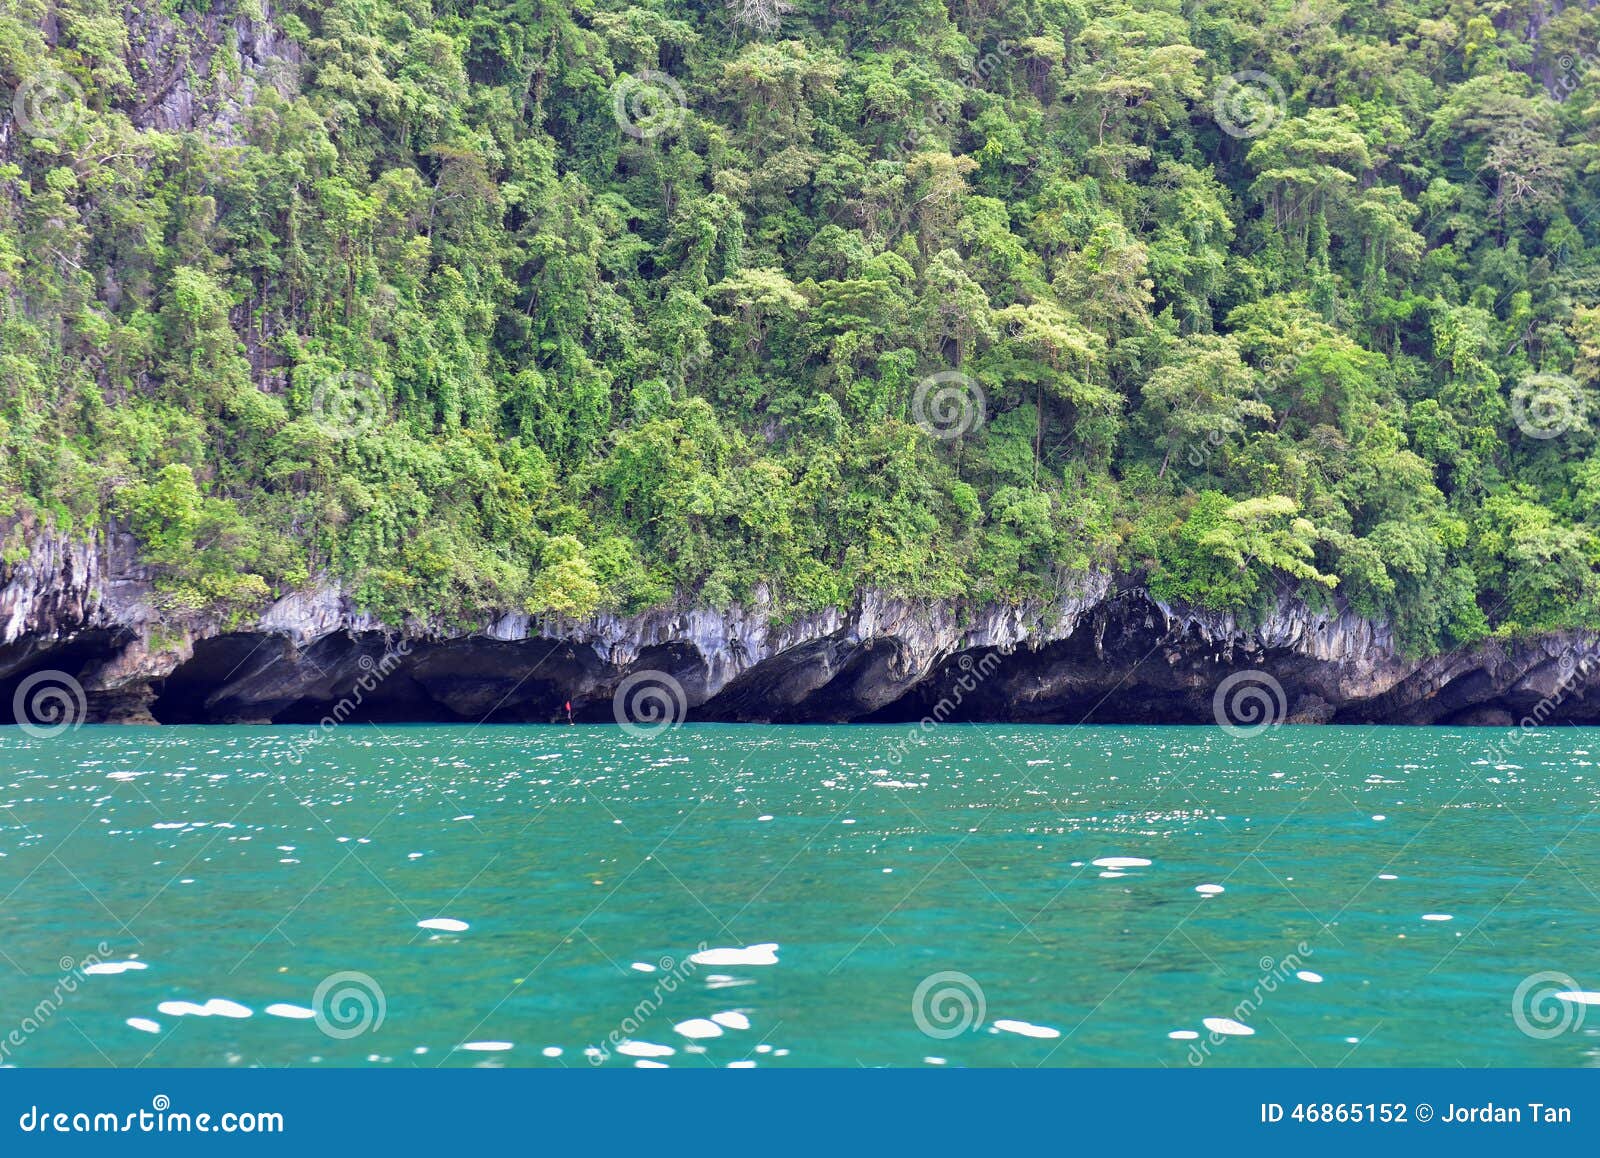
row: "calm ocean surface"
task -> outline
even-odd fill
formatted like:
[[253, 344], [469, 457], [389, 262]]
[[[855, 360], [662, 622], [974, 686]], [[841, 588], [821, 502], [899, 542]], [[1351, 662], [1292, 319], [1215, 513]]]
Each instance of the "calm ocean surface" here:
[[1594, 1065], [1600, 1062], [1600, 1009], [1555, 993], [1600, 989], [1599, 730], [1551, 729], [1511, 739], [1501, 730], [1283, 727], [1247, 739], [1209, 728], [942, 727], [917, 740], [906, 727], [683, 727], [648, 738], [613, 727], [350, 727], [311, 743], [304, 728], [86, 728], [46, 738], [0, 728], [0, 1052], [16, 1066], [921, 1065]]

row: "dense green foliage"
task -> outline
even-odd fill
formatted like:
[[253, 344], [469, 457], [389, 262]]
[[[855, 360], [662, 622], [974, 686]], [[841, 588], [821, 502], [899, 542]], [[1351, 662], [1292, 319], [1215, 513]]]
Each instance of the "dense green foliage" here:
[[[1600, 619], [1600, 461], [1592, 455], [1600, 361], [1600, 14], [1543, 0], [1191, 0], [880, 0], [872, 5], [770, 0], [274, 0], [269, 4], [8, 0], [0, 8], [0, 77], [23, 111], [0, 135], [0, 514], [80, 529], [116, 519], [138, 532], [174, 606], [245, 609], [323, 572], [344, 576], [376, 610], [463, 617], [492, 607], [569, 612], [654, 605], [682, 593], [721, 606], [766, 585], [789, 610], [836, 603], [866, 584], [923, 595], [1020, 598], [1094, 564], [1146, 575], [1158, 595], [1248, 610], [1288, 585], [1394, 620], [1413, 649]], [[956, 438], [919, 426], [919, 382], [936, 372], [983, 407]]]

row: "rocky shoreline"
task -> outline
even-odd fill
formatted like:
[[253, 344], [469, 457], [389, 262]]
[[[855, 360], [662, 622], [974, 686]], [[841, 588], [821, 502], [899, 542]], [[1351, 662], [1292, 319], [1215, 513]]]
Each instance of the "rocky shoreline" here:
[[1012, 606], [980, 606], [861, 593], [852, 606], [775, 623], [764, 601], [724, 611], [687, 608], [572, 619], [506, 614], [465, 631], [386, 625], [357, 610], [336, 584], [290, 594], [242, 624], [161, 615], [130, 535], [109, 533], [91, 540], [33, 534], [23, 560], [0, 564], [0, 704], [12, 719], [29, 713], [28, 695], [53, 680], [81, 690], [71, 710], [91, 723], [299, 723], [331, 720], [551, 722], [571, 717], [581, 722], [656, 715], [711, 721], [832, 723], [937, 720], [1045, 723], [1363, 723], [1487, 725], [1600, 722], [1600, 695], [1586, 695], [1592, 670], [1600, 666], [1600, 634], [1579, 631], [1483, 644], [1420, 660], [1399, 655], [1388, 628], [1337, 608], [1319, 610], [1285, 597], [1259, 623], [1158, 601], [1142, 588], [1101, 572], [1078, 575], [1052, 600]]

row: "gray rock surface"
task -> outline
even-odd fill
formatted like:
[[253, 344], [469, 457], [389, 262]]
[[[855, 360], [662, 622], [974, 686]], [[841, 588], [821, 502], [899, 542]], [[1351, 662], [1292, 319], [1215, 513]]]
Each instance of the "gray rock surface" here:
[[1600, 665], [1600, 637], [1582, 631], [1487, 643], [1424, 659], [1401, 656], [1387, 627], [1334, 605], [1322, 610], [1285, 596], [1260, 621], [1163, 603], [1139, 587], [1093, 571], [1064, 580], [1055, 599], [1014, 605], [980, 605], [862, 592], [851, 606], [780, 621], [764, 591], [750, 605], [723, 610], [683, 607], [576, 619], [505, 614], [468, 629], [444, 630], [425, 623], [383, 624], [357, 608], [335, 582], [286, 595], [245, 624], [164, 615], [126, 534], [74, 540], [36, 530], [23, 532], [24, 555], [0, 568], [0, 705], [24, 713], [15, 692], [33, 673], [55, 671], [82, 687], [88, 719], [135, 722], [314, 722], [322, 719], [551, 721], [564, 718], [566, 702], [580, 721], [661, 712], [698, 719], [739, 721], [976, 720], [1040, 722], [1248, 722], [1251, 700], [1272, 719], [1298, 723], [1357, 722], [1487, 724], [1600, 721], [1600, 696], [1587, 696], [1590, 673]]

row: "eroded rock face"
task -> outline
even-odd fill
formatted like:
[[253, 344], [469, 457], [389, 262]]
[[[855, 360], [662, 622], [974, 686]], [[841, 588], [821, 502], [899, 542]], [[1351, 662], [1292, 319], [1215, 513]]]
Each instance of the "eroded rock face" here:
[[[137, 128], [167, 131], [200, 131], [226, 143], [238, 143], [248, 111], [262, 88], [271, 87], [287, 98], [297, 91], [302, 60], [299, 48], [281, 32], [281, 5], [268, 2], [253, 10], [247, 5], [232, 13], [223, 6], [178, 10], [156, 4], [132, 6], [125, 13], [129, 34], [130, 69], [137, 88], [137, 100], [130, 117]], [[194, 84], [195, 77], [207, 77], [207, 84]]]
[[955, 720], [969, 721], [1211, 723], [1220, 712], [1238, 724], [1229, 696], [1254, 694], [1273, 718], [1302, 723], [1355, 722], [1490, 724], [1600, 721], [1600, 694], [1588, 695], [1591, 673], [1600, 673], [1600, 636], [1578, 632], [1481, 645], [1420, 661], [1398, 654], [1388, 628], [1337, 608], [1322, 610], [1285, 598], [1261, 622], [1164, 603], [1101, 572], [1076, 576], [1052, 600], [1005, 606], [903, 599], [868, 590], [852, 606], [776, 622], [764, 592], [747, 608], [661, 609], [634, 616], [605, 613], [579, 620], [504, 614], [468, 631], [440, 632], [415, 623], [388, 626], [357, 610], [334, 583], [286, 596], [245, 626], [160, 616], [129, 536], [112, 533], [90, 542], [26, 534], [27, 558], [0, 568], [0, 710], [18, 711], [14, 693], [32, 674], [52, 669], [81, 685], [89, 720], [134, 722], [549, 721], [564, 719], [611, 721], [618, 707], [646, 714], [654, 708], [705, 720], [800, 722]]
[[17, 564], [0, 566], [0, 719], [8, 724], [16, 715], [11, 702], [18, 684], [36, 671], [55, 670], [74, 676], [83, 690], [89, 719], [117, 722], [156, 722], [147, 712], [151, 684], [169, 674], [186, 655], [187, 634], [176, 630], [167, 643], [152, 651], [150, 642], [162, 629], [148, 601], [149, 580], [136, 561], [133, 537], [112, 532], [88, 541], [21, 530], [29, 553]]

